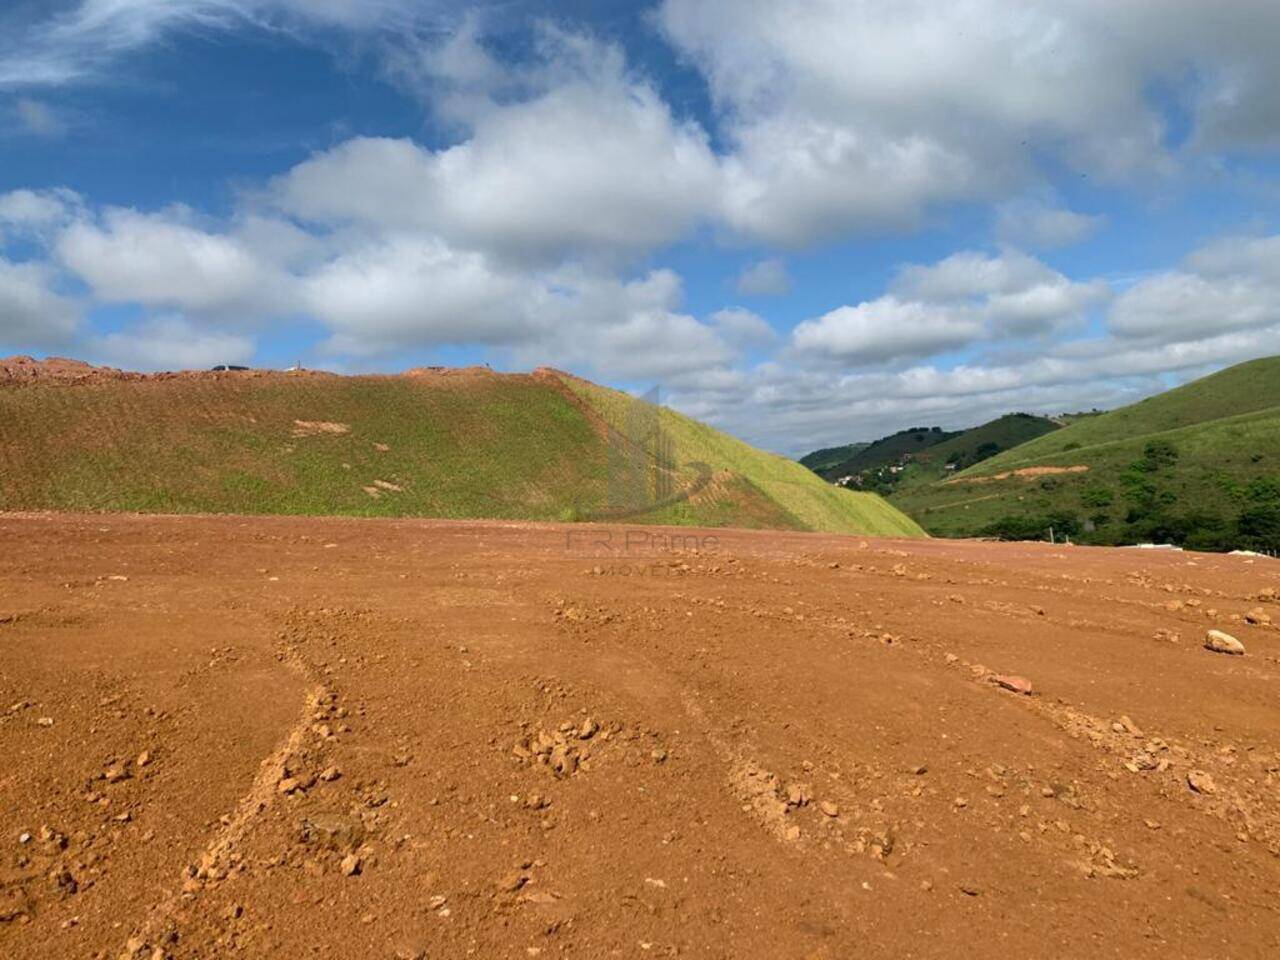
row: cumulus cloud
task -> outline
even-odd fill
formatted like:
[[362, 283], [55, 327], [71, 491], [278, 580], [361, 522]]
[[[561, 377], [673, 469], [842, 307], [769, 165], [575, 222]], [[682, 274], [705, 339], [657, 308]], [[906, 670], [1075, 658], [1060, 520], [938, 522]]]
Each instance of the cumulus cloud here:
[[1074, 282], [1033, 257], [1007, 249], [996, 256], [974, 251], [960, 252], [931, 265], [908, 265], [900, 269], [885, 296], [853, 306], [844, 306], [796, 326], [791, 338], [799, 353], [856, 366], [920, 358], [990, 339], [1039, 336], [1077, 323], [1110, 295], [1105, 281]]
[[66, 344], [78, 328], [82, 310], [73, 300], [54, 292], [55, 272], [45, 264], [28, 262], [14, 263], [0, 257], [0, 343], [16, 349], [56, 347]]
[[273, 312], [276, 280], [264, 258], [230, 234], [205, 231], [192, 223], [189, 213], [181, 209], [151, 215], [114, 207], [102, 214], [99, 223], [89, 219], [76, 220], [58, 239], [55, 250], [61, 262], [86, 282], [100, 300], [119, 303], [136, 303], [151, 307], [214, 312], [250, 307], [261, 314]]
[[366, 138], [348, 141], [301, 164], [272, 185], [279, 206], [291, 214], [315, 223], [348, 223], [431, 231], [455, 246], [486, 251], [510, 260], [546, 264], [568, 256], [616, 258], [634, 256], [682, 238], [705, 214], [707, 198], [716, 195], [717, 165], [703, 134], [697, 127], [676, 122], [653, 89], [614, 75], [595, 84], [569, 83], [531, 100], [495, 108], [477, 119], [472, 136], [451, 148], [434, 152], [410, 141]]
[[749, 310], [738, 308], [728, 308], [715, 312], [710, 319], [712, 324], [719, 332], [725, 341], [741, 348], [766, 347], [777, 341], [778, 335], [772, 326], [761, 316]]
[[255, 353], [255, 341], [249, 336], [204, 328], [180, 316], [161, 316], [146, 320], [123, 330], [92, 338], [87, 346], [92, 355], [103, 362], [125, 368], [145, 371], [162, 370], [205, 369], [218, 364], [247, 364]]
[[1247, 238], [1228, 238], [1209, 245], [1191, 255], [1181, 269], [1161, 273], [1135, 284], [1117, 300], [1108, 318], [1110, 329], [1119, 336], [1169, 342], [1208, 337], [1225, 332], [1280, 324], [1280, 236]]
[[781, 296], [791, 291], [791, 279], [782, 260], [774, 258], [760, 261], [749, 265], [739, 274], [735, 285], [738, 293], [745, 296]]
[[983, 327], [976, 317], [944, 306], [901, 300], [891, 295], [853, 306], [840, 307], [814, 320], [806, 321], [795, 327], [792, 338], [795, 346], [802, 354], [817, 355], [853, 365], [863, 365], [920, 357], [961, 347], [983, 336]]
[[1079, 244], [1096, 233], [1105, 224], [1105, 216], [1087, 214], [1039, 202], [1014, 201], [1000, 205], [997, 213], [996, 234], [1002, 242], [1013, 245], [1042, 249], [1065, 247]]
[[494, 269], [481, 254], [455, 251], [438, 240], [404, 236], [362, 247], [340, 255], [301, 281], [304, 307], [332, 331], [331, 351], [365, 355], [381, 353], [398, 346], [425, 346], [466, 343], [509, 343], [524, 338], [527, 322], [522, 305], [532, 292], [524, 278]]
[[[1150, 92], [1159, 88], [1193, 119], [1192, 145], [1204, 149], [1229, 149], [1276, 143], [1279, 68], [1269, 41], [1280, 29], [1280, 7], [1268, 0], [1243, 0], [1226, 11], [1198, 0], [1117, 4], [1096, 0], [1036, 0], [1013, 9], [1000, 0], [948, 4], [911, 0], [798, 0], [785, 4], [764, 0], [664, 0], [657, 16], [668, 38], [706, 75], [728, 140], [726, 218], [739, 229], [781, 243], [801, 243], [848, 230], [913, 226], [932, 207], [948, 202], [990, 198], [1038, 181], [1044, 159], [1108, 180], [1164, 175], [1176, 165], [1165, 105]], [[1043, 240], [1065, 243], [1088, 228], [1079, 218], [1046, 213], [1029, 226]]]
[[83, 202], [80, 196], [70, 189], [61, 188], [41, 191], [22, 189], [0, 194], [0, 243], [7, 236], [22, 236], [47, 237], [51, 231], [66, 224], [83, 210]]

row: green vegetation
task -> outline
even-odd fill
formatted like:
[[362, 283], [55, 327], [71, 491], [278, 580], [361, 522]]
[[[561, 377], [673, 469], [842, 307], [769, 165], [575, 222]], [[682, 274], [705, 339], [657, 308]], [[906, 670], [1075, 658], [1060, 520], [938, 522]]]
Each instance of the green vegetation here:
[[844, 476], [871, 475], [879, 471], [901, 463], [909, 456], [914, 457], [957, 435], [935, 426], [910, 428], [867, 444], [850, 457], [823, 468], [814, 468], [820, 475], [829, 480], [834, 480]]
[[829, 469], [849, 460], [870, 446], [870, 442], [856, 442], [850, 444], [829, 448], [820, 449], [800, 458], [799, 462], [820, 475]]
[[[845, 490], [829, 485], [799, 463], [760, 450], [664, 407], [659, 409], [663, 435], [671, 446], [670, 457], [687, 483], [697, 475], [693, 463], [705, 464], [719, 478], [738, 478], [748, 481], [753, 489], [753, 510], [780, 511], [797, 527], [804, 529], [892, 536], [923, 536], [920, 526], [877, 496]], [[567, 376], [564, 382], [615, 430], [624, 432], [635, 401], [629, 395]], [[705, 508], [699, 496], [677, 506], [690, 515], [689, 522], [702, 524]], [[667, 517], [659, 515], [659, 522], [671, 522]]]
[[[608, 499], [610, 463], [606, 440], [607, 398], [624, 396], [574, 380], [574, 392], [553, 375], [504, 375], [474, 369], [423, 376], [357, 377], [264, 375], [180, 377], [0, 387], [0, 510], [62, 510], [571, 520], [590, 517]], [[631, 522], [779, 527], [920, 535], [920, 528], [882, 500], [830, 488], [797, 464], [763, 453], [689, 419], [663, 411], [682, 464], [699, 458], [717, 471], [709, 484], [689, 501], [673, 502]]]
[[1030, 441], [966, 469], [955, 478], [905, 488], [892, 499], [933, 533], [946, 536], [986, 535], [1022, 539], [1046, 539], [1049, 527], [1082, 543], [1117, 544], [1149, 541], [1174, 543], [1196, 549], [1280, 549], [1280, 357], [1246, 363], [1111, 413], [1079, 418], [1066, 427]]
[[[1023, 413], [1014, 413], [966, 431], [947, 432], [938, 427], [904, 430], [865, 446], [852, 457], [829, 467], [810, 467], [825, 478], [833, 481], [844, 476], [853, 476], [855, 488], [871, 491], [887, 497], [942, 478], [1036, 437], [1059, 429], [1059, 424], [1047, 418]], [[818, 451], [802, 459], [801, 464], [828, 452]]]

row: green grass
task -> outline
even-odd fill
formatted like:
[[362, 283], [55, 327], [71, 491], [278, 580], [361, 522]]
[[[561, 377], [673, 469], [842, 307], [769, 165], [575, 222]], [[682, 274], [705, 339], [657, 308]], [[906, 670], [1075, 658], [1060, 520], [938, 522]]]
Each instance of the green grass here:
[[[1072, 516], [1095, 527], [1076, 535], [1081, 542], [1117, 543], [1150, 538], [1178, 541], [1184, 535], [1192, 545], [1235, 546], [1233, 526], [1241, 512], [1259, 505], [1256, 492], [1280, 481], [1280, 357], [1249, 362], [1108, 414], [1083, 418], [962, 471], [957, 482], [935, 482], [904, 488], [893, 501], [937, 535], [964, 536], [978, 534], [1000, 521]], [[1026, 468], [1087, 466], [1087, 472], [1032, 478], [981, 479]], [[1146, 472], [1147, 452], [1152, 444], [1170, 446], [1177, 454], [1176, 461]], [[1204, 528], [1220, 525], [1222, 535], [1205, 539]]]
[[[923, 530], [913, 521], [876, 495], [849, 491], [832, 486], [795, 461], [757, 449], [697, 421], [664, 407], [659, 412], [662, 429], [672, 446], [672, 458], [687, 481], [696, 475], [692, 463], [703, 463], [718, 473], [726, 473], [749, 482], [755, 493], [794, 520], [794, 524], [804, 529], [888, 536], [923, 536]], [[629, 395], [567, 376], [564, 382], [614, 429], [623, 432], [634, 400]], [[699, 503], [688, 503], [688, 510], [699, 518], [693, 522], [709, 522]], [[768, 511], [768, 505], [757, 502], [755, 509]]]
[[1103, 447], [1109, 443], [1156, 435], [1171, 430], [1280, 406], [1280, 357], [1270, 357], [1244, 363], [1112, 412], [1079, 420], [1063, 429], [1009, 451], [974, 468], [966, 475], [984, 475], [1036, 464], [1059, 453], [1076, 453], [1087, 458], [1089, 448]]
[[[380, 377], [244, 378], [111, 382], [79, 386], [43, 386], [0, 390], [0, 509], [35, 509], [465, 517], [557, 518], [567, 505], [594, 503], [603, 493], [605, 463], [595, 429], [584, 414], [559, 393], [532, 379], [495, 377], [467, 381]], [[294, 420], [337, 422], [350, 426], [349, 433], [293, 437]], [[377, 480], [403, 487], [401, 492], [366, 493]]]
[[[609, 458], [604, 421], [625, 395], [573, 380], [574, 393], [551, 376], [498, 375], [481, 371], [425, 377], [228, 376], [0, 387], [0, 510], [135, 511], [561, 520], [590, 516], [608, 501]], [[681, 464], [700, 459], [716, 470], [712, 483], [694, 499], [667, 504], [637, 521], [918, 535], [920, 528], [880, 499], [831, 489], [800, 465], [757, 450], [687, 418], [663, 410], [663, 423], [675, 440]], [[345, 424], [347, 432], [294, 436], [295, 421]], [[401, 489], [377, 489], [378, 481]]]

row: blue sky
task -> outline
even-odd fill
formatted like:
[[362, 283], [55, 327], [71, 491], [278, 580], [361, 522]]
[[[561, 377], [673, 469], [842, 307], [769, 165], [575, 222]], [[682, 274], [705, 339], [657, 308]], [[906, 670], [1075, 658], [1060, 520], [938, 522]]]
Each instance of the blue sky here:
[[487, 362], [504, 370], [551, 364], [633, 390], [660, 384], [670, 403], [771, 449], [793, 454], [917, 424], [969, 425], [1011, 410], [1052, 412], [1116, 405], [1241, 359], [1274, 353], [1280, 326], [1280, 100], [1280, 71], [1268, 41], [1280, 34], [1280, 6], [1249, 0], [1219, 10], [1196, 0], [925, 3], [921, 0], [551, 0], [465, 4], [400, 0], [22, 0], [0, 11], [0, 354], [68, 355], [138, 370], [201, 367], [226, 362], [385, 371], [422, 364]]

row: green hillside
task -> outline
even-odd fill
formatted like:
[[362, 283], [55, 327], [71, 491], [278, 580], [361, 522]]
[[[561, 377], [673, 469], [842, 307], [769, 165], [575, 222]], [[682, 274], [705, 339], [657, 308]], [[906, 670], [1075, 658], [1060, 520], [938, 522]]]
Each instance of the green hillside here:
[[948, 536], [992, 535], [1019, 538], [1042, 538], [1049, 527], [1088, 543], [1171, 542], [1202, 549], [1280, 549], [1280, 358], [1268, 358], [1243, 364], [1110, 413], [1087, 417], [986, 460], [949, 479], [903, 489], [893, 500], [933, 533]]
[[1059, 424], [1048, 418], [1024, 413], [1013, 413], [965, 431], [930, 448], [928, 460], [929, 473], [941, 477], [946, 464], [954, 464], [957, 470], [962, 470], [1061, 428]]
[[[923, 536], [920, 526], [876, 495], [849, 491], [832, 486], [795, 461], [759, 450], [665, 407], [657, 409], [665, 439], [670, 443], [669, 459], [678, 465], [686, 481], [694, 475], [691, 464], [704, 463], [719, 477], [735, 478], [748, 484], [756, 509], [777, 509], [797, 528], [836, 532], [871, 533], [887, 536]], [[626, 431], [636, 402], [626, 394], [566, 375], [563, 381], [616, 431]], [[697, 523], [701, 508], [696, 498], [659, 511], [655, 519], [663, 523]]]
[[830, 481], [846, 475], [855, 475], [877, 470], [902, 462], [906, 457], [919, 455], [958, 434], [935, 427], [911, 428], [877, 440], [866, 445], [849, 457], [823, 468], [814, 468], [820, 475]]
[[857, 442], [840, 446], [817, 450], [800, 458], [799, 462], [811, 470], [820, 473], [832, 467], [849, 460], [863, 450], [870, 446], [870, 442]]
[[[427, 371], [417, 375], [344, 377], [260, 372], [119, 377], [95, 373], [71, 382], [0, 383], [0, 510], [58, 510], [543, 519], [592, 518], [609, 501], [611, 471], [608, 418], [613, 392], [574, 381], [574, 391], [556, 374], [508, 375], [473, 369]], [[779, 460], [686, 418], [663, 411], [681, 456], [712, 463], [717, 473], [692, 496], [627, 521], [793, 528], [920, 536], [919, 527], [882, 500], [832, 489], [794, 463], [791, 476]]]

